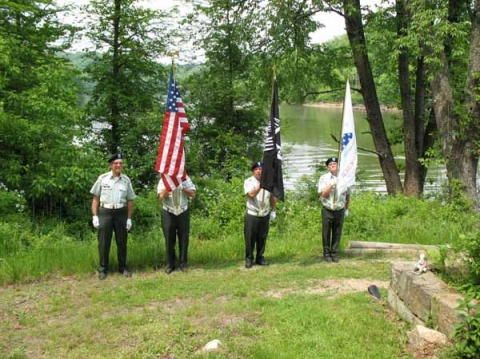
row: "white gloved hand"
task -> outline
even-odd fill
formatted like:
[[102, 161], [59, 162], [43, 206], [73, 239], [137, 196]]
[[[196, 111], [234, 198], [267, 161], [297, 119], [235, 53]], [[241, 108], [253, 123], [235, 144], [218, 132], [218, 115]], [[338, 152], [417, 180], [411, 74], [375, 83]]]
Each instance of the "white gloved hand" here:
[[126, 224], [126, 228], [128, 232], [131, 228], [132, 226], [132, 220], [129, 218], [128, 217]]
[[99, 217], [97, 216], [93, 216], [92, 219], [92, 223], [94, 228], [99, 228], [100, 223], [99, 222]]
[[347, 208], [344, 213], [344, 216], [347, 217], [348, 217], [349, 213], [349, 211]]
[[271, 211], [270, 214], [270, 220], [275, 220], [276, 216], [276, 211]]

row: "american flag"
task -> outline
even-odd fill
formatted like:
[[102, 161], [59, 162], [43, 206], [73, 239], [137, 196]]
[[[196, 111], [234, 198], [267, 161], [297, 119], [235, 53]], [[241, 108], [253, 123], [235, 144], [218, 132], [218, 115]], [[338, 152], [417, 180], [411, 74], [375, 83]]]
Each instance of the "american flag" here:
[[278, 96], [278, 87], [276, 78], [273, 79], [273, 88], [270, 118], [270, 122], [266, 132], [263, 160], [263, 166], [261, 180], [261, 187], [267, 190], [275, 196], [278, 200], [284, 201], [284, 190], [282, 164], [282, 154], [280, 132], [280, 122]]
[[173, 76], [173, 68], [170, 72], [169, 86], [165, 113], [157, 159], [155, 166], [155, 170], [160, 173], [166, 188], [169, 192], [173, 191], [180, 183], [186, 179], [187, 174], [185, 170], [185, 157], [183, 136], [190, 128], [186, 115], [180, 92]]
[[347, 188], [355, 184], [356, 169], [358, 160], [357, 149], [357, 145], [355, 132], [353, 111], [349, 81], [347, 79], [346, 87], [346, 91], [344, 105], [344, 110], [342, 123], [341, 146], [339, 165], [339, 169], [337, 186], [337, 190], [339, 195], [348, 190]]

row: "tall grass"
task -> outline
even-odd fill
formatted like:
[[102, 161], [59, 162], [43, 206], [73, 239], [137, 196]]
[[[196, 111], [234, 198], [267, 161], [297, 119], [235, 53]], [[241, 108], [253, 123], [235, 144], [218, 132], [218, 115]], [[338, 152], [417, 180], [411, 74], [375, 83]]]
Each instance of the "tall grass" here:
[[[367, 193], [353, 195], [350, 211], [350, 216], [346, 218], [341, 246], [345, 248], [350, 240], [445, 245], [457, 245], [462, 239], [477, 234], [475, 214], [436, 200], [420, 200], [404, 196], [389, 197]], [[51, 275], [93, 275], [98, 267], [98, 250], [95, 230], [86, 222], [81, 235], [72, 235], [70, 224], [63, 222], [46, 222], [32, 227], [22, 216], [18, 221], [0, 222], [0, 284], [5, 284], [35, 280]], [[228, 265], [244, 261], [243, 223], [244, 207], [243, 182], [235, 179], [232, 183], [209, 181], [200, 184], [196, 198], [191, 205], [191, 235], [189, 253], [189, 261], [192, 266], [209, 268]], [[272, 222], [266, 250], [266, 255], [271, 262], [279, 262], [316, 258], [321, 252], [321, 224], [320, 207], [313, 187], [297, 194], [288, 192], [285, 203], [278, 203], [277, 220]], [[165, 265], [164, 240], [160, 225], [160, 207], [154, 193], [137, 199], [133, 227], [129, 236], [128, 253], [128, 264], [135, 271], [160, 268]], [[116, 245], [112, 242], [111, 261], [112, 270], [116, 269]]]

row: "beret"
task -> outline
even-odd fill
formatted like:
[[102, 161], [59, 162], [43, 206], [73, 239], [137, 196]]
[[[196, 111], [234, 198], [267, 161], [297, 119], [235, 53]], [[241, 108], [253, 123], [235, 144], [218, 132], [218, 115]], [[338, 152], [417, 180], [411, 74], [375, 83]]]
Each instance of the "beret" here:
[[338, 158], [336, 157], [331, 157], [327, 159], [325, 163], [327, 167], [331, 162], [339, 163], [338, 162]]
[[118, 159], [123, 159], [123, 155], [121, 153], [117, 153], [113, 155], [108, 159], [108, 163], [110, 163]]
[[263, 167], [263, 165], [261, 161], [256, 161], [251, 167], [251, 169], [252, 171], [258, 167]]

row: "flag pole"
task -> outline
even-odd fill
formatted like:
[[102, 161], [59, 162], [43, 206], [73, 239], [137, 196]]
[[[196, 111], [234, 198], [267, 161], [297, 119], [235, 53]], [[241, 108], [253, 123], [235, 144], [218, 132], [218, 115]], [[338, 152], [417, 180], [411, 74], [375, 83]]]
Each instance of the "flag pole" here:
[[278, 100], [278, 85], [275, 72], [275, 68], [273, 65], [272, 93], [270, 111], [270, 119], [269, 124], [266, 128], [264, 149], [263, 154], [263, 164], [264, 164], [261, 181], [261, 187], [274, 195], [278, 199], [284, 202], [284, 192], [282, 166], [282, 157], [280, 131], [280, 120]]
[[[346, 84], [344, 98], [342, 109], [342, 119], [340, 129], [340, 133], [338, 147], [338, 152], [337, 159], [338, 157], [337, 174], [337, 178], [339, 177], [340, 171], [341, 151], [343, 139], [342, 137], [343, 133], [343, 129], [345, 113], [345, 107], [346, 103], [345, 99], [347, 88], [348, 80], [348, 76], [346, 76]], [[337, 186], [335, 186], [333, 200], [334, 204], [338, 195]]]
[[178, 57], [179, 53], [178, 51], [169, 51], [165, 54], [170, 57], [171, 57], [171, 65], [172, 73], [175, 81], [175, 68], [174, 57]]
[[338, 168], [337, 194], [340, 195], [352, 185], [355, 183], [355, 173], [358, 161], [356, 139], [354, 122], [354, 118], [349, 80], [347, 78], [346, 85], [345, 98], [343, 107], [342, 124], [342, 131], [339, 144], [340, 150]]
[[[275, 64], [273, 64], [272, 69], [273, 74], [272, 78], [271, 93], [271, 103], [272, 101], [273, 103], [275, 94], [274, 93], [274, 89], [276, 77], [276, 69]], [[264, 190], [262, 196], [262, 200], [261, 202], [264, 207], [265, 203], [265, 192]], [[269, 121], [269, 125], [271, 128], [271, 121]]]
[[338, 163], [338, 170], [340, 166], [340, 165], [342, 140], [342, 134], [344, 122], [345, 112], [345, 96], [347, 89], [347, 84], [349, 80], [348, 76], [346, 76], [346, 81], [343, 105], [342, 108], [342, 119], [341, 123], [339, 140], [338, 149], [338, 155], [337, 157], [339, 162]]

